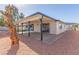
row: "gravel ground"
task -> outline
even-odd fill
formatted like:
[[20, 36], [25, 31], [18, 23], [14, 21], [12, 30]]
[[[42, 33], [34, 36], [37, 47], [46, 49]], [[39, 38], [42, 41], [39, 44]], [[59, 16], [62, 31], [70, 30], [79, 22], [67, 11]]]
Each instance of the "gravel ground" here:
[[79, 54], [79, 46], [78, 48], [79, 44], [79, 31], [67, 31], [69, 32], [65, 32], [63, 36], [58, 39], [58, 40], [51, 44], [43, 43], [42, 41], [35, 39], [31, 37], [30, 38], [26, 36], [19, 35], [20, 40], [19, 45], [15, 46], [11, 46], [10, 38], [9, 37], [9, 33], [7, 32], [0, 32], [0, 54], [3, 55], [7, 55], [5, 54], [10, 55], [75, 55]]

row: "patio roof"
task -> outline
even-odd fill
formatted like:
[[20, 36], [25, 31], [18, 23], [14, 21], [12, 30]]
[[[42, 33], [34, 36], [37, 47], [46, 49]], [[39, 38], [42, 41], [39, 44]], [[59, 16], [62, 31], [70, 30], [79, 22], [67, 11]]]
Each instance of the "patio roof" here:
[[[48, 16], [40, 12], [37, 12], [33, 14], [24, 18], [25, 19], [21, 19], [16, 22], [16, 24], [22, 23], [30, 21], [33, 21], [37, 19], [41, 19], [42, 15], [44, 17], [46, 17], [54, 21], [57, 21], [65, 23], [63, 21], [59, 20], [56, 19]], [[36, 18], [33, 19], [33, 17], [35, 17], [36, 15]]]
[[68, 25], [72, 25], [77, 24], [79, 23], [71, 23], [67, 22], [64, 24]]

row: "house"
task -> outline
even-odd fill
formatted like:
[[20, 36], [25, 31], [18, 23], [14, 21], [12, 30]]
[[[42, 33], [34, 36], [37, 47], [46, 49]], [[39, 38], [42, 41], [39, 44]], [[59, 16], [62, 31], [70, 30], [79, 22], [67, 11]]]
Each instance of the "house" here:
[[[40, 31], [41, 28], [41, 24], [40, 26], [41, 22], [41, 18], [42, 20], [42, 32], [48, 32], [50, 34], [59, 34], [65, 32], [63, 31], [67, 31], [66, 30], [65, 24], [66, 25], [63, 21], [55, 19], [44, 14], [39, 12], [36, 13], [24, 18], [24, 19], [17, 21], [16, 24], [20, 26], [19, 28], [24, 30], [28, 30], [25, 32], [28, 32], [29, 25], [28, 27], [29, 23], [30, 25], [30, 32], [40, 32], [41, 30]], [[22, 27], [23, 25], [23, 29]]]
[[79, 24], [77, 23], [67, 23], [69, 22], [65, 23], [66, 27], [66, 30], [79, 30]]
[[65, 29], [68, 30], [73, 30], [73, 25], [76, 23], [70, 23], [66, 22], [68, 23], [65, 22], [65, 26], [66, 24]]

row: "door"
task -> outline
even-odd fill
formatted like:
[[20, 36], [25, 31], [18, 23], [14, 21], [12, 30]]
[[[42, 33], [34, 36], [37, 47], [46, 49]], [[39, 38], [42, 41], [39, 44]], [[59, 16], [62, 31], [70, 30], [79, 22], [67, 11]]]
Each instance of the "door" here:
[[47, 23], [43, 23], [42, 28], [43, 26], [42, 31], [45, 32], [49, 32], [49, 24]]

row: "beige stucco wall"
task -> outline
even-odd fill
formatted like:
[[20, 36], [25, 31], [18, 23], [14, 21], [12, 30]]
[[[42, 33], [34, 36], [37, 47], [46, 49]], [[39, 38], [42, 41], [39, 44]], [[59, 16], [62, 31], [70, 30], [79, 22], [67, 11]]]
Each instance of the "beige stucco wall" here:
[[50, 23], [50, 27], [48, 28], [50, 28], [50, 32], [48, 33], [52, 34], [56, 34], [56, 23]]
[[40, 23], [38, 22], [34, 22], [31, 24], [34, 24], [34, 32], [40, 32]]
[[[65, 24], [63, 22], [57, 21], [56, 22], [56, 34], [59, 34], [65, 32]], [[62, 26], [62, 28], [59, 27]]]

